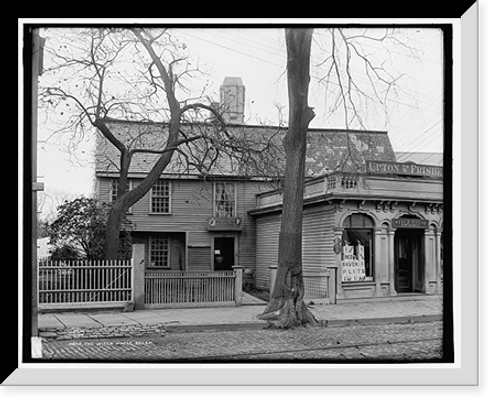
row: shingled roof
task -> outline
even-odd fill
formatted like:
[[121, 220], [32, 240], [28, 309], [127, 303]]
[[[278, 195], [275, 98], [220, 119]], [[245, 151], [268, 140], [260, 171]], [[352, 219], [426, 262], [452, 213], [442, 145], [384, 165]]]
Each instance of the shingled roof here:
[[[364, 172], [366, 160], [397, 161], [386, 131], [368, 131], [333, 129], [309, 129], [307, 140], [306, 177], [313, 177], [332, 172]], [[231, 141], [235, 143], [239, 153], [234, 155], [227, 151], [220, 152], [215, 163], [209, 169], [209, 175], [232, 176], [279, 176], [284, 170], [284, 152], [282, 141], [287, 129], [283, 127], [250, 125], [226, 125], [225, 130]], [[116, 120], [108, 120], [108, 125], [115, 135], [129, 148], [163, 149], [166, 143], [168, 132], [168, 123], [147, 123]], [[175, 153], [171, 162], [164, 171], [165, 174], [181, 176], [186, 175], [202, 175], [198, 167], [187, 164], [186, 156], [193, 156], [199, 161], [211, 153], [209, 146], [203, 139], [189, 145], [183, 145], [180, 153]], [[97, 174], [103, 177], [104, 173], [111, 175], [117, 173], [120, 160], [119, 152], [105, 137], [98, 137], [95, 156]], [[134, 155], [129, 172], [137, 175], [148, 173], [158, 158], [157, 154], [142, 153]], [[182, 126], [183, 133], [190, 137], [207, 131], [211, 132], [219, 143], [228, 142], [217, 134], [221, 130], [207, 123], [187, 123]], [[250, 151], [242, 157], [241, 150], [249, 145]]]

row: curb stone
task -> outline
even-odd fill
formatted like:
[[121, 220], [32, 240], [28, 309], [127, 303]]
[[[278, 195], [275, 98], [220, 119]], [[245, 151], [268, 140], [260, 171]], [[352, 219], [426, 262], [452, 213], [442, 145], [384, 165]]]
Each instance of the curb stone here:
[[[268, 322], [252, 321], [247, 322], [231, 323], [207, 324], [179, 325], [157, 324], [149, 326], [139, 325], [134, 325], [127, 327], [110, 327], [76, 328], [56, 329], [52, 328], [44, 329], [40, 329], [39, 336], [46, 340], [98, 339], [103, 338], [118, 338], [160, 334], [188, 332], [249, 330], [265, 329], [268, 325]], [[430, 322], [442, 320], [442, 315], [421, 315], [419, 316], [393, 317], [346, 319], [330, 319], [321, 320], [323, 326], [345, 326], [359, 324], [398, 323], [423, 322]]]

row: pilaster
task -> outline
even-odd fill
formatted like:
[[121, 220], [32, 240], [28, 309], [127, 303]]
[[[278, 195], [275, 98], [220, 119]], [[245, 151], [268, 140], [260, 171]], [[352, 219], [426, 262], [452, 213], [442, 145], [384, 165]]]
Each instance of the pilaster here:
[[388, 267], [389, 289], [389, 296], [396, 296], [397, 294], [395, 287], [395, 265], [394, 261], [395, 257], [395, 246], [394, 248], [395, 229], [390, 227], [387, 229], [388, 245]]

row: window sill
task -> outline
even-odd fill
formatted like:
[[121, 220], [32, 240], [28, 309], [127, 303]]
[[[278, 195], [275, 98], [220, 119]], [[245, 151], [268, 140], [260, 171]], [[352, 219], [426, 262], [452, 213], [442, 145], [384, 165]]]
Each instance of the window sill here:
[[171, 270], [171, 267], [169, 266], [152, 266], [148, 265], [147, 267], [146, 265], [146, 269], [165, 270]]
[[157, 213], [149, 212], [148, 215], [157, 216], [171, 216], [172, 214], [171, 212], [167, 213]]
[[360, 285], [374, 285], [376, 284], [374, 280], [364, 280], [362, 281], [342, 281], [342, 285], [353, 285], [351, 286]]

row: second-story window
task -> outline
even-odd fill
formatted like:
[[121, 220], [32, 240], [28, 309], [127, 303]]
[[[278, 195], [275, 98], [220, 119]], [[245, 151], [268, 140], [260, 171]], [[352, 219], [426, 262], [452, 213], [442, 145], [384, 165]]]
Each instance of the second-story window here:
[[[110, 199], [113, 204], [117, 199], [118, 193], [118, 188], [119, 180], [117, 179], [112, 179], [111, 182], [111, 195]], [[129, 192], [131, 188], [131, 182], [129, 179], [126, 184], [125, 191], [125, 192]]]
[[166, 214], [170, 213], [170, 182], [167, 180], [158, 180], [153, 186], [150, 193], [150, 212], [158, 214]]
[[236, 203], [235, 184], [231, 182], [215, 182], [214, 187], [214, 216], [219, 217], [236, 217]]
[[[118, 195], [118, 188], [119, 180], [117, 179], [112, 179], [111, 181], [110, 202], [112, 203], [116, 202]], [[129, 192], [132, 188], [132, 181], [128, 179], [126, 185], [125, 189], [125, 193]], [[132, 214], [132, 207], [129, 207], [126, 213], [128, 214]]]

